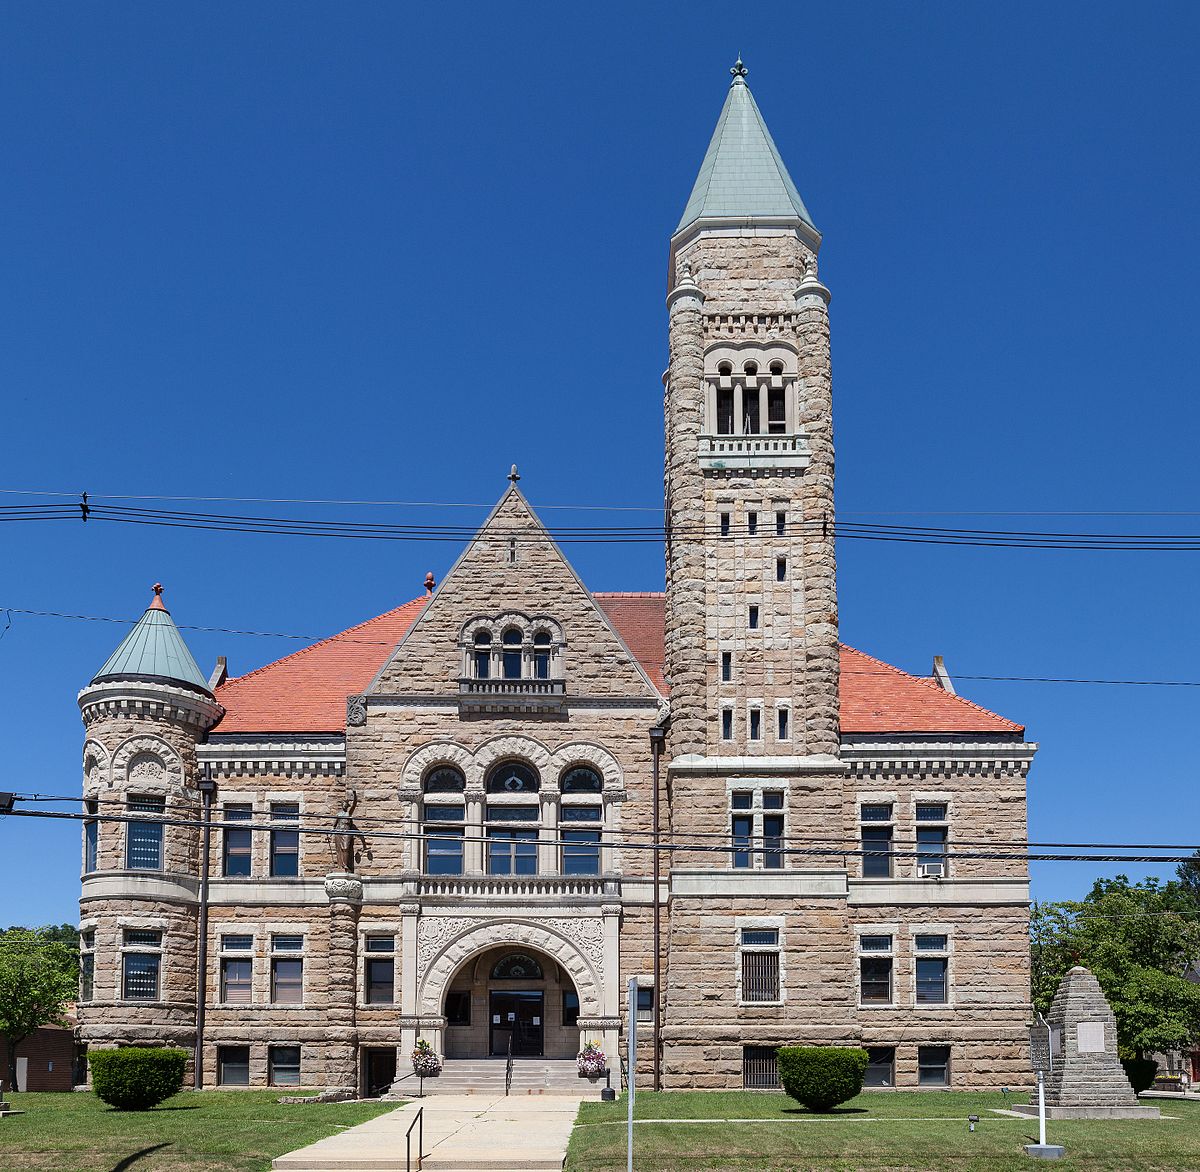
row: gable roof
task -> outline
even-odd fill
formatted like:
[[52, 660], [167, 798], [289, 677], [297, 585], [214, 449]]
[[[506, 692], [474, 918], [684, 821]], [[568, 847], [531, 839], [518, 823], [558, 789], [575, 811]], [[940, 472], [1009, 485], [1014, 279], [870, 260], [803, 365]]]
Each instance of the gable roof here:
[[[345, 729], [345, 697], [364, 692], [427, 604], [428, 598], [418, 598], [396, 609], [220, 686], [215, 695], [227, 712], [216, 734], [339, 733]], [[840, 688], [841, 732], [848, 735], [949, 734], [1022, 735], [1024, 727], [944, 690], [930, 679], [915, 676], [842, 644]], [[594, 599], [656, 687], [667, 692], [663, 675], [665, 598], [662, 593], [597, 592]]]
[[190, 652], [179, 630], [162, 601], [162, 587], [156, 583], [152, 601], [136, 624], [92, 679], [91, 684], [125, 680], [144, 680], [176, 684], [211, 695], [207, 681]]
[[743, 75], [736, 72], [685, 209], [676, 230], [676, 234], [700, 219], [744, 219], [750, 217], [800, 219], [816, 231], [815, 226], [771, 136]]

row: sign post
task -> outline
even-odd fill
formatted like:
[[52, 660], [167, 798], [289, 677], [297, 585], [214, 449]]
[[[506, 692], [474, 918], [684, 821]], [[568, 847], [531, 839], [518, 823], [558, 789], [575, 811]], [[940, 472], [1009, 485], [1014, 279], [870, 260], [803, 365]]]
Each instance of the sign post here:
[[628, 1062], [627, 1085], [627, 1172], [633, 1172], [633, 1134], [635, 1087], [638, 980], [635, 976], [628, 980], [628, 1003], [627, 1054]]
[[1061, 1060], [1061, 1034], [1059, 1030], [1052, 1029], [1042, 1015], [1038, 1014], [1037, 1020], [1030, 1030], [1030, 1046], [1031, 1064], [1037, 1075], [1039, 1142], [1035, 1145], [1025, 1145], [1024, 1151], [1035, 1158], [1052, 1160], [1062, 1158], [1066, 1151], [1061, 1145], [1048, 1145], [1046, 1135], [1045, 1092], [1045, 1078], [1052, 1070], [1056, 1059]]

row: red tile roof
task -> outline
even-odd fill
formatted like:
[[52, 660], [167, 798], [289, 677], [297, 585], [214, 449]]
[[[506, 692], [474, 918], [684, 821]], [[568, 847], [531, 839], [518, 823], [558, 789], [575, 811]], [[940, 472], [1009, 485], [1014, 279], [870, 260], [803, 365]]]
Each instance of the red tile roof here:
[[[345, 697], [365, 690], [392, 650], [420, 614], [428, 600], [425, 596], [220, 686], [215, 694], [227, 713], [215, 731], [219, 734], [254, 733], [335, 733], [345, 730]], [[1023, 734], [1024, 727], [943, 690], [931, 679], [913, 676], [853, 648], [841, 645], [841, 731], [845, 734]], [[664, 692], [664, 594], [599, 592], [593, 596], [654, 684]]]

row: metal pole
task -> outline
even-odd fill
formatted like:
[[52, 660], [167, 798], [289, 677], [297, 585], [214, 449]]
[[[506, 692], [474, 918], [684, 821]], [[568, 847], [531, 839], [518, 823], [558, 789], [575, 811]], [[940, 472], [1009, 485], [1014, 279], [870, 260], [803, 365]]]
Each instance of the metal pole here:
[[196, 1031], [194, 1058], [194, 1086], [197, 1091], [203, 1088], [203, 1042], [205, 1022], [207, 962], [209, 862], [210, 853], [212, 802], [216, 786], [211, 777], [211, 764], [205, 763], [204, 776], [199, 785], [203, 803], [203, 819], [198, 921]]
[[653, 958], [654, 998], [652, 1028], [652, 1084], [655, 1091], [661, 1091], [661, 1017], [664, 998], [661, 976], [661, 923], [660, 878], [660, 819], [659, 808], [660, 758], [665, 739], [665, 731], [660, 725], [650, 729], [652, 752], [652, 812], [653, 866]]
[[1039, 1069], [1038, 1076], [1039, 1133], [1039, 1145], [1045, 1147], [1047, 1142], [1046, 1139], [1046, 1121], [1045, 1110], [1044, 1079], [1043, 1072]]
[[637, 1005], [638, 981], [635, 976], [628, 980], [628, 1032], [627, 1121], [627, 1172], [633, 1172], [633, 1136], [637, 1027]]

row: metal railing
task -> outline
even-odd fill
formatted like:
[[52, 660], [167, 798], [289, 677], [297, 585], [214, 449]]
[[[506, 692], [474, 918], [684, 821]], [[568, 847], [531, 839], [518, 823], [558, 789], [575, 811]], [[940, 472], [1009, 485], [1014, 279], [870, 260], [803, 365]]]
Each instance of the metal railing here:
[[412, 1172], [413, 1168], [411, 1148], [411, 1134], [415, 1126], [418, 1130], [418, 1150], [415, 1168], [417, 1172], [421, 1172], [423, 1161], [423, 1104], [406, 1131], [406, 1172]]
[[511, 1032], [508, 1040], [505, 1079], [505, 1096], [509, 1097], [511, 1090], [513, 1071], [513, 1041]]

